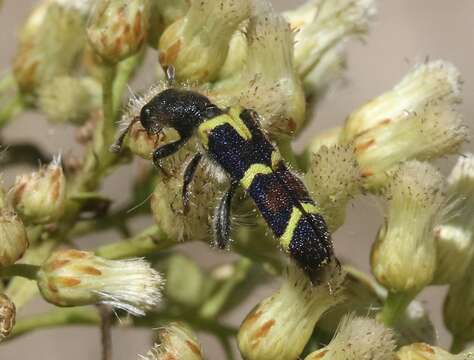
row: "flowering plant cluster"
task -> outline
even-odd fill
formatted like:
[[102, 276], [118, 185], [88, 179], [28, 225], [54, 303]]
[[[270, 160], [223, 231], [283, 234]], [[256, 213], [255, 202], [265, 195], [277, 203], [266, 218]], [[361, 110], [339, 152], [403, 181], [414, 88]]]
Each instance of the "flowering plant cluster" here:
[[[6, 165], [43, 162], [38, 171], [18, 176], [13, 184], [0, 187], [0, 342], [7, 342], [24, 334], [47, 327], [81, 324], [101, 327], [104, 360], [111, 359], [111, 328], [127, 317], [124, 326], [154, 328], [154, 343], [148, 353], [136, 357], [147, 360], [170, 359], [194, 360], [207, 357], [195, 332], [212, 333], [221, 343], [228, 359], [235, 359], [233, 340], [245, 360], [355, 360], [474, 359], [468, 347], [474, 336], [474, 154], [459, 154], [469, 134], [458, 104], [462, 101], [462, 78], [454, 65], [442, 59], [418, 64], [391, 89], [354, 110], [342, 123], [314, 137], [299, 155], [292, 150], [291, 141], [306, 128], [315, 110], [329, 88], [344, 74], [347, 40], [365, 36], [375, 12], [375, 0], [309, 0], [297, 8], [278, 14], [267, 0], [40, 0], [23, 25], [12, 67], [0, 80], [0, 127], [5, 128], [24, 110], [41, 112], [53, 125], [61, 123], [77, 128], [76, 141], [85, 149], [82, 158], [46, 154], [34, 145], [5, 143]], [[206, 271], [174, 249], [177, 244], [194, 241], [212, 243], [213, 216], [226, 180], [210, 163], [196, 170], [187, 207], [181, 200], [182, 173], [199, 145], [193, 138], [176, 153], [161, 160], [160, 170], [152, 168], [152, 153], [159, 145], [176, 141], [178, 134], [170, 128], [151, 135], [138, 120], [145, 104], [170, 86], [196, 91], [223, 110], [238, 105], [258, 112], [261, 127], [289, 166], [301, 178], [333, 234], [345, 223], [346, 209], [352, 198], [365, 196], [384, 202], [384, 219], [371, 247], [370, 264], [374, 278], [349, 265], [350, 259], [331, 262], [321, 281], [313, 281], [282, 252], [254, 205], [241, 190], [231, 209], [237, 220], [231, 230], [231, 249], [237, 259]], [[434, 325], [417, 297], [428, 285], [450, 285], [443, 309], [444, 322], [454, 338], [450, 352], [437, 346]], [[100, 189], [105, 178], [137, 157], [141, 158], [128, 203], [119, 209]], [[221, 316], [244, 301], [252, 289], [269, 281], [270, 276], [282, 278], [279, 289], [256, 305], [238, 327], [225, 322]], [[153, 86], [124, 102], [124, 92], [147, 58], [154, 59]], [[112, 229], [117, 231], [117, 241], [83, 250], [75, 239]], [[34, 316], [22, 316], [18, 311], [38, 295], [58, 308]], [[447, 155], [460, 156], [450, 174], [445, 177], [431, 162]], [[154, 225], [132, 234], [129, 224], [136, 214], [152, 216]], [[112, 151], [118, 133], [123, 135], [124, 150], [119, 154]], [[251, 213], [252, 225], [240, 222]]]

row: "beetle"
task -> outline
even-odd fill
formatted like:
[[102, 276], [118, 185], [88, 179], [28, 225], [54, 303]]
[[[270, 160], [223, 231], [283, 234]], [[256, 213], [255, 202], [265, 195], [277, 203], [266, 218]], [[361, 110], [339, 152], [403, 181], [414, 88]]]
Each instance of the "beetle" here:
[[[260, 126], [260, 119], [255, 111], [237, 106], [221, 109], [206, 97], [198, 92], [173, 86], [174, 81], [173, 68], [166, 68], [169, 87], [159, 93], [141, 108], [138, 120], [149, 135], [158, 135], [164, 127], [174, 128], [179, 135], [179, 139], [156, 148], [153, 153], [153, 163], [160, 168], [160, 160], [175, 153], [193, 137], [197, 136], [202, 150], [196, 153], [185, 169], [182, 190], [182, 199], [185, 210], [189, 203], [189, 186], [203, 156], [207, 157], [228, 176], [230, 185], [217, 206], [214, 217], [213, 226], [217, 247], [226, 249], [230, 238], [230, 209], [233, 196], [239, 186], [252, 198], [256, 206], [283, 249], [305, 272], [313, 283], [319, 282], [320, 272], [327, 264], [336, 262], [330, 234], [318, 207], [303, 183], [288, 167], [277, 149], [269, 140]], [[120, 135], [114, 147], [115, 152], [119, 150], [126, 134], [132, 123]]]

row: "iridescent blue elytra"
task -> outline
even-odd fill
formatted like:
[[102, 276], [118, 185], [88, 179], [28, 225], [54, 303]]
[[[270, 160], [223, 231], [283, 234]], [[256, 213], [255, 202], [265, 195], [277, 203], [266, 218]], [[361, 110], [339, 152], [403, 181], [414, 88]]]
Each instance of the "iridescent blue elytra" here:
[[[161, 146], [154, 151], [153, 160], [159, 167], [159, 160], [174, 153], [193, 136], [197, 136], [206, 155], [227, 174], [230, 181], [230, 188], [224, 195], [215, 212], [214, 227], [216, 242], [219, 247], [226, 248], [230, 235], [230, 206], [233, 194], [240, 185], [252, 199], [271, 230], [278, 239], [282, 248], [306, 272], [313, 282], [318, 281], [319, 271], [334, 258], [331, 239], [325, 222], [318, 208], [300, 179], [288, 169], [279, 152], [268, 139], [260, 127], [258, 115], [254, 111], [236, 106], [224, 110], [219, 108], [203, 95], [193, 91], [173, 88], [169, 88], [158, 94], [141, 109], [140, 120], [144, 128], [151, 134], [156, 134], [164, 127], [172, 127], [180, 134], [180, 140]], [[183, 201], [186, 209], [188, 205], [188, 188], [196, 169], [203, 154], [197, 153], [185, 170], [183, 189]]]

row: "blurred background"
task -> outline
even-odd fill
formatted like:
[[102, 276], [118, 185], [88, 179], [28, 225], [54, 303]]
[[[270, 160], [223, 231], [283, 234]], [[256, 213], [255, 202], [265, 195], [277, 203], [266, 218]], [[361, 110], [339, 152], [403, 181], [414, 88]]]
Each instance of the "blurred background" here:
[[[378, 15], [364, 44], [353, 40], [349, 46], [348, 69], [344, 80], [330, 92], [317, 111], [314, 121], [308, 130], [295, 144], [298, 148], [319, 131], [340, 124], [355, 107], [392, 87], [414, 64], [427, 58], [434, 59], [442, 58], [455, 64], [461, 72], [465, 82], [462, 109], [467, 123], [472, 128], [474, 112], [474, 0], [378, 0]], [[94, 327], [69, 327], [32, 333], [0, 346], [0, 360], [61, 359], [100, 359], [99, 329]], [[357, 198], [350, 207], [346, 224], [335, 235], [336, 252], [346, 261], [369, 273], [369, 249], [382, 218], [381, 205], [369, 198]], [[1, 134], [7, 142], [26, 140], [36, 143], [51, 153], [78, 151], [72, 143], [74, 132], [72, 128], [50, 125], [40, 115], [24, 113]], [[9, 67], [15, 50], [17, 31], [36, 1], [32, 0], [13, 1], [6, 0], [0, 11], [0, 72]], [[142, 330], [113, 329], [114, 360], [138, 359], [137, 354], [144, 354], [150, 348], [150, 332]], [[429, 287], [419, 297], [426, 305], [438, 330], [439, 343], [446, 347], [451, 341], [443, 326], [440, 311], [445, 291], [445, 287]], [[218, 254], [204, 244], [189, 244], [178, 248], [184, 253], [188, 254], [205, 267], [228, 261], [232, 255]], [[130, 168], [122, 168], [105, 182], [104, 191], [119, 203], [130, 182]], [[277, 283], [258, 289], [244, 305], [225, 317], [228, 322], [237, 325], [256, 303], [276, 287]], [[225, 358], [217, 342], [211, 337], [199, 334], [207, 358], [211, 360]], [[148, 64], [131, 86], [136, 91], [149, 85], [150, 73], [154, 73], [155, 52], [148, 58]], [[99, 242], [103, 243], [117, 240], [117, 233], [101, 233], [100, 237], [84, 239], [79, 245], [85, 249]], [[20, 311], [19, 316], [36, 313], [51, 308], [44, 301], [38, 300]], [[271, 0], [279, 11], [301, 4], [300, 0]], [[10, 169], [4, 177], [6, 184], [10, 185], [15, 175], [27, 169], [18, 167]], [[437, 163], [445, 173], [452, 166], [454, 158], [450, 158]], [[135, 224], [135, 231], [143, 228], [150, 220], [140, 218]], [[474, 151], [473, 143], [466, 145], [464, 151]]]

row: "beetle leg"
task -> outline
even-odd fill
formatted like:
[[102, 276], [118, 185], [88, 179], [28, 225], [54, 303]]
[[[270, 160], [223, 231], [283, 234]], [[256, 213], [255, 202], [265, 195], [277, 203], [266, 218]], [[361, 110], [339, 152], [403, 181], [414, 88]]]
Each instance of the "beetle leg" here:
[[[154, 150], [153, 155], [153, 162], [156, 167], [163, 171], [163, 170], [160, 164], [160, 160], [171, 155], [175, 153], [189, 140], [189, 136], [185, 137], [183, 137], [180, 139], [176, 141], [162, 146]], [[165, 173], [166, 175], [166, 171], [164, 171]]]
[[233, 181], [231, 185], [227, 192], [225, 193], [216, 209], [214, 216], [214, 226], [215, 242], [217, 246], [221, 249], [225, 249], [229, 243], [230, 237], [230, 210], [232, 198], [238, 186], [239, 182]]
[[183, 209], [184, 213], [187, 213], [189, 206], [189, 186], [195, 174], [197, 168], [202, 157], [202, 153], [197, 153], [191, 160], [187, 166], [184, 173], [183, 182], [182, 193]]

